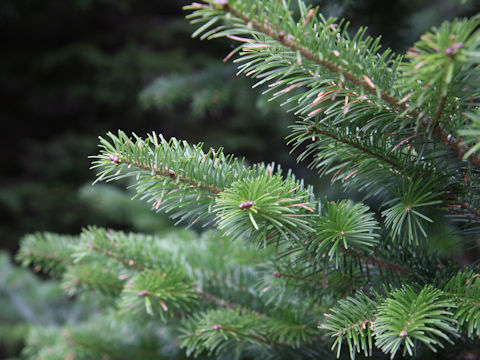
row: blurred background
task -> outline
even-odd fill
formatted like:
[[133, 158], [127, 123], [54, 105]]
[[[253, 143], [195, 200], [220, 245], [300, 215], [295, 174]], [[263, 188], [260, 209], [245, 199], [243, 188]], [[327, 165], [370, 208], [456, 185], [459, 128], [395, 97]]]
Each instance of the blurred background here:
[[[131, 194], [117, 187], [105, 185], [90, 186], [94, 178], [88, 157], [97, 153], [98, 136], [119, 129], [142, 136], [152, 131], [196, 143], [202, 141], [208, 146], [224, 147], [228, 153], [244, 156], [250, 161], [277, 161], [312, 183], [320, 181], [304, 169], [306, 164], [297, 165], [284, 140], [293, 118], [278, 105], [261, 96], [262, 89], [251, 89], [253, 82], [243, 77], [236, 77], [233, 62], [223, 64], [222, 59], [235, 45], [228, 41], [201, 41], [191, 38], [192, 28], [185, 19], [181, 8], [189, 2], [181, 0], [72, 0], [66, 1], [2, 0], [0, 4], [0, 37], [3, 43], [0, 58], [0, 116], [2, 127], [0, 157], [0, 248], [7, 252], [0, 257], [0, 300], [13, 305], [12, 294], [26, 291], [25, 286], [38, 280], [12, 264], [13, 255], [22, 236], [27, 233], [42, 231], [76, 234], [85, 226], [92, 224], [120, 229], [147, 232], [160, 232], [171, 227], [168, 220], [152, 213], [145, 204], [130, 201]], [[325, 0], [309, 2], [320, 6], [325, 16], [345, 17], [351, 21], [351, 32], [365, 24], [373, 36], [383, 34], [383, 45], [402, 53], [425, 31], [445, 20], [480, 12], [479, 0]], [[47, 321], [26, 302], [19, 311], [18, 304], [10, 307], [8, 318], [0, 312], [0, 323]], [[0, 340], [0, 358], [17, 353], [21, 347], [21, 335], [14, 341]], [[56, 299], [63, 296], [50, 288], [44, 280], [36, 290], [31, 284], [28, 291], [38, 291], [24, 298], [37, 297], [46, 293]], [[324, 191], [335, 197], [335, 189], [324, 187]], [[54, 300], [45, 301], [46, 306], [57, 306]]]

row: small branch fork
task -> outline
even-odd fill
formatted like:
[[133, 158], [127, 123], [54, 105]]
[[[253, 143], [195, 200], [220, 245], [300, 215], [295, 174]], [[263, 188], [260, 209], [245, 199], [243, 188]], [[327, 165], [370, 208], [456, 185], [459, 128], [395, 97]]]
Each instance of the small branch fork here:
[[[213, 304], [214, 305], [242, 312], [246, 312], [254, 314], [258, 318], [270, 319], [267, 315], [258, 312], [254, 310], [244, 309], [237, 305], [230, 303], [207, 292], [198, 287], [193, 287], [192, 290], [203, 299]], [[111, 258], [125, 265], [138, 271], [154, 271], [141, 264], [133, 262], [133, 260], [124, 258], [120, 255], [108, 250], [102, 248], [95, 244], [88, 243], [89, 248], [103, 255]], [[282, 344], [273, 340], [254, 337], [257, 340], [267, 344]], [[234, 329], [226, 328], [221, 325], [215, 325], [211, 329], [215, 331], [220, 330], [235, 331]], [[304, 328], [306, 325], [300, 325], [298, 326]], [[159, 276], [165, 276], [165, 274], [159, 274]]]
[[[382, 161], [396, 169], [395, 173], [396, 173], [402, 176], [405, 176], [403, 172], [403, 167], [400, 163], [395, 162], [388, 158], [379, 154], [375, 153], [359, 144], [353, 143], [345, 139], [340, 138], [332, 133], [325, 130], [320, 129], [313, 125], [308, 127], [307, 131], [316, 133], [324, 135], [329, 137], [335, 140], [351, 146], [365, 153]], [[480, 220], [480, 210], [474, 207], [457, 196], [449, 194], [445, 194], [445, 199], [455, 202], [455, 204], [447, 205], [449, 211], [455, 214], [459, 214], [458, 207], [465, 209], [473, 215], [473, 219]], [[468, 215], [462, 214], [466, 216]], [[467, 216], [471, 218], [471, 216]]]
[[[309, 49], [299, 44], [296, 39], [286, 35], [284, 31], [277, 29], [266, 21], [262, 23], [254, 19], [250, 19], [247, 15], [235, 8], [230, 7], [226, 1], [219, 1], [216, 5], [221, 7], [223, 11], [228, 12], [256, 30], [265, 34], [290, 49], [301, 54], [305, 58], [321, 66], [331, 72], [341, 75], [345, 79], [362, 88], [369, 93], [376, 96], [379, 95], [381, 99], [401, 112], [408, 111], [408, 105], [404, 102], [397, 100], [396, 98], [380, 89], [376, 89], [375, 84], [366, 76], [360, 78], [342, 68], [342, 67], [322, 58], [315, 54]], [[469, 149], [469, 145], [461, 145], [462, 139], [455, 139], [452, 135], [445, 132], [434, 119], [434, 124], [425, 122], [423, 126], [427, 128], [433, 124], [433, 135], [441, 141], [454, 152], [458, 154], [460, 160]], [[467, 160], [474, 165], [480, 168], [480, 156], [473, 154]]]
[[[130, 259], [127, 259], [109, 250], [104, 249], [95, 244], [88, 243], [88, 247], [97, 252], [103, 255], [111, 258], [121, 263], [127, 267], [134, 269], [138, 271], [150, 271], [156, 272], [152, 270], [141, 264], [137, 263]], [[231, 304], [224, 300], [208, 293], [199, 288], [193, 288], [192, 290], [205, 300], [214, 304], [218, 306], [230, 308], [237, 311], [238, 306]], [[157, 274], [160, 276], [164, 276], [166, 274]]]
[[356, 257], [367, 263], [382, 269], [390, 270], [400, 275], [406, 275], [411, 274], [413, 270], [411, 268], [407, 268], [378, 257], [365, 255], [358, 251], [352, 251], [348, 249], [342, 249], [348, 256]]

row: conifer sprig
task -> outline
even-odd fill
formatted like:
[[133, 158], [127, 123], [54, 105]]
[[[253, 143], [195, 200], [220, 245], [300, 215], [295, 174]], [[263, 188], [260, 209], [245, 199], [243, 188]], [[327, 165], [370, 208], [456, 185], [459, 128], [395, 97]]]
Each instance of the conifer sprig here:
[[[427, 77], [426, 73], [416, 72], [415, 65], [396, 57], [388, 50], [377, 56], [380, 41], [365, 37], [363, 28], [351, 39], [343, 22], [336, 23], [334, 18], [326, 20], [317, 15], [317, 10], [300, 6], [300, 17], [295, 19], [286, 2], [270, 2], [259, 4], [254, 0], [243, 2], [235, 1], [196, 3], [186, 9], [194, 11], [189, 17], [193, 23], [203, 24], [194, 35], [203, 38], [227, 37], [242, 44], [231, 53], [239, 53], [239, 71], [258, 79], [257, 85], [268, 85], [268, 92], [274, 92], [272, 98], [287, 96], [286, 104], [304, 119], [299, 123], [308, 128], [312, 125], [318, 129], [324, 125], [320, 132], [299, 136], [300, 143], [309, 138], [321, 137], [317, 145], [310, 146], [308, 154], [318, 158], [318, 164], [333, 164], [336, 157], [323, 154], [322, 140], [329, 136], [331, 144], [345, 143], [345, 159], [341, 164], [350, 171], [343, 173], [339, 180], [350, 180], [348, 185], [373, 193], [368, 186], [373, 174], [383, 172], [381, 178], [389, 182], [389, 171], [395, 163], [397, 173], [411, 179], [412, 173], [423, 175], [428, 167], [437, 180], [430, 185], [437, 187], [432, 193], [443, 194], [443, 207], [467, 219], [477, 218], [477, 204], [462, 201], [475, 195], [469, 189], [461, 186], [465, 171], [458, 167], [454, 170], [450, 163], [457, 161], [438, 150], [445, 144], [460, 157], [468, 150], [456, 137], [455, 129], [444, 130], [435, 117], [439, 112], [417, 114], [418, 106], [410, 105], [417, 97], [405, 92], [415, 83], [406, 84], [408, 77], [418, 79]], [[444, 43], [439, 57], [456, 63], [451, 69], [456, 80], [463, 79], [465, 71], [466, 54], [475, 50], [475, 39], [478, 34], [473, 32], [477, 19], [460, 21], [452, 27], [444, 26], [443, 35], [438, 36], [438, 41], [445, 42], [446, 32], [466, 41], [466, 49], [458, 48], [451, 55]], [[449, 110], [442, 118], [460, 116], [462, 110], [449, 105]], [[421, 233], [421, 229], [414, 224], [424, 221], [417, 217], [407, 231]], [[462, 210], [455, 210], [451, 203], [454, 198]], [[332, 124], [343, 130], [332, 135]], [[425, 156], [425, 148], [435, 148], [434, 152]], [[478, 159], [470, 155], [469, 160], [475, 165]], [[377, 188], [381, 195], [385, 196], [385, 189]], [[478, 97], [473, 89], [469, 96]], [[432, 85], [431, 94], [438, 93], [432, 89], [439, 87]], [[432, 134], [441, 140], [433, 142]], [[351, 159], [359, 159], [353, 166]], [[363, 152], [363, 158], [355, 158]], [[417, 131], [420, 123], [422, 132]], [[223, 21], [224, 25], [214, 25]], [[375, 157], [379, 165], [375, 166]]]
[[[295, 20], [285, 1], [270, 2], [259, 5], [254, 0], [241, 3], [234, 1], [224, 2], [206, 1], [206, 4], [195, 3], [185, 9], [195, 11], [190, 17], [193, 23], [205, 23], [194, 35], [202, 34], [201, 39], [226, 36], [245, 43], [231, 53], [241, 53], [241, 60], [247, 63], [240, 67], [241, 71], [261, 79], [259, 83], [270, 82], [273, 90], [283, 86], [283, 90], [277, 91], [276, 95], [282, 95], [300, 86], [311, 87], [310, 91], [288, 101], [298, 100], [301, 113], [315, 115], [324, 110], [312, 107], [328, 94], [345, 100], [345, 105], [339, 106], [344, 113], [353, 112], [354, 103], [376, 104], [366, 94], [381, 98], [388, 105], [382, 108], [388, 112], [392, 111], [391, 118], [404, 117], [411, 123], [420, 124], [419, 118], [424, 118], [425, 129], [461, 157], [468, 152], [468, 161], [480, 168], [480, 158], [471, 152], [465, 144], [453, 134], [447, 122], [442, 125], [439, 121], [447, 102], [446, 94], [434, 114], [418, 113], [416, 105], [411, 106], [412, 89], [418, 88], [417, 84], [406, 85], [403, 74], [415, 74], [410, 78], [428, 82], [432, 76], [444, 82], [440, 91], [444, 94], [453, 76], [460, 80], [468, 69], [474, 71], [471, 64], [477, 49], [479, 32], [473, 32], [480, 19], [458, 20], [452, 27], [442, 26], [443, 34], [430, 40], [429, 46], [440, 56], [439, 61], [446, 60], [448, 72], [443, 76], [424, 66], [427, 60], [423, 59], [413, 64], [405, 62], [399, 57], [395, 57], [388, 49], [378, 56], [379, 41], [364, 36], [365, 29], [360, 29], [353, 38], [349, 38], [346, 29], [342, 29], [343, 23], [336, 24], [334, 19], [326, 20], [317, 15], [317, 9], [308, 9], [302, 3], [300, 19]], [[343, 90], [343, 81], [350, 82], [361, 91]], [[478, 92], [470, 87], [469, 99], [478, 98]], [[212, 26], [226, 17], [228, 25]], [[417, 49], [413, 47], [412, 58], [421, 56]], [[390, 124], [389, 117], [384, 117], [383, 126]], [[423, 67], [427, 73], [416, 71]], [[317, 36], [303, 36], [312, 32]], [[436, 62], [431, 68], [442, 65]], [[314, 96], [320, 96], [312, 103]], [[445, 116], [451, 116], [453, 109]], [[443, 125], [447, 125], [447, 130], [443, 129]], [[451, 41], [445, 34], [450, 34]], [[320, 69], [327, 71], [324, 75]], [[393, 84], [399, 85], [392, 89]], [[276, 78], [280, 81], [272, 82]]]
[[[256, 241], [265, 241], [275, 234], [275, 239], [287, 233], [295, 237], [300, 237], [299, 231], [307, 232], [311, 231], [304, 217], [313, 215], [315, 202], [311, 189], [305, 188], [302, 181], [296, 180], [293, 174], [289, 172], [283, 178], [281, 169], [273, 164], [258, 164], [248, 167], [244, 162], [229, 155], [224, 155], [222, 149], [210, 149], [207, 153], [203, 152], [201, 144], [193, 146], [173, 138], [168, 141], [155, 134], [150, 135], [144, 140], [134, 135], [135, 141], [120, 131], [118, 135], [108, 134], [110, 141], [101, 138], [102, 149], [100, 155], [95, 157], [93, 168], [101, 168], [97, 180], [111, 181], [133, 176], [137, 178], [137, 196], [148, 199], [156, 210], [165, 209], [175, 219], [193, 224], [199, 222], [208, 225], [217, 221], [219, 227], [238, 237], [250, 232]], [[267, 197], [265, 185], [277, 183], [277, 190]], [[266, 225], [261, 230], [256, 221]]]
[[[272, 242], [281, 256], [292, 256], [290, 260], [314, 271], [330, 272], [339, 269], [344, 273], [352, 272], [353, 268], [366, 269], [373, 265], [372, 276], [377, 277], [385, 272], [387, 276], [382, 282], [394, 275], [404, 275], [408, 273], [402, 265], [405, 260], [389, 259], [388, 252], [373, 254], [379, 239], [379, 227], [372, 214], [364, 205], [347, 202], [318, 202], [314, 197], [311, 188], [307, 188], [290, 173], [282, 177], [279, 167], [275, 170], [273, 165], [258, 164], [248, 167], [238, 160], [217, 151], [211, 160], [209, 156], [214, 150], [204, 153], [200, 146], [192, 147], [186, 142], [179, 143], [175, 138], [169, 141], [151, 134], [145, 141], [136, 136], [135, 142], [120, 131], [119, 136], [109, 134], [113, 143], [103, 140], [101, 153], [93, 165], [102, 168], [98, 175], [100, 179], [109, 181], [135, 175], [139, 178], [138, 195], [142, 197], [150, 197], [153, 204], [168, 204], [167, 211], [172, 211], [174, 219], [180, 215], [183, 220], [200, 210], [188, 207], [197, 204], [208, 213], [201, 215], [231, 238], [249, 239], [263, 246]], [[382, 241], [411, 243], [420, 247], [426, 234], [424, 222], [431, 222], [430, 218], [422, 212], [437, 203], [437, 194], [431, 191], [431, 186], [427, 183], [410, 198], [410, 191], [401, 191], [391, 202], [391, 207], [384, 211], [387, 227], [391, 229], [393, 236], [386, 236]], [[174, 173], [175, 177], [166, 172], [151, 171], [166, 167]], [[195, 191], [195, 201], [184, 194]], [[331, 265], [325, 266], [325, 259], [335, 260]], [[208, 170], [203, 165], [210, 159]], [[225, 177], [225, 173], [237, 175]], [[195, 223], [199, 216], [189, 223]], [[211, 191], [212, 186], [219, 191]]]
[[[317, 335], [315, 316], [304, 304], [279, 305], [273, 309], [265, 306], [264, 291], [256, 290], [254, 285], [264, 276], [262, 272], [254, 271], [257, 264], [243, 265], [242, 271], [234, 270], [231, 257], [239, 255], [239, 247], [230, 245], [230, 239], [223, 239], [211, 232], [205, 240], [189, 244], [185, 239], [175, 245], [155, 237], [111, 231], [94, 227], [84, 230], [80, 238], [72, 238], [68, 245], [72, 262], [64, 271], [63, 276], [66, 291], [71, 295], [92, 290], [110, 297], [112, 306], [125, 315], [135, 314], [138, 319], [150, 314], [150, 319], [159, 319], [167, 323], [171, 317], [189, 320], [184, 325], [198, 327], [205, 321], [212, 322], [211, 313], [218, 314], [210, 327], [218, 327], [237, 337], [246, 339], [248, 343], [256, 344], [256, 351], [271, 349], [275, 344], [290, 347], [308, 346]], [[210, 331], [202, 335], [210, 340], [201, 348], [216, 351], [218, 346], [229, 346], [228, 338], [222, 340], [222, 345], [213, 340], [218, 334]], [[243, 319], [254, 325], [246, 334], [240, 328], [238, 333], [226, 325], [235, 323], [239, 319]], [[219, 255], [211, 252], [223, 244], [228, 245], [217, 266], [208, 257]], [[198, 248], [205, 246], [205, 241], [212, 246], [203, 253], [204, 261], [199, 261]], [[46, 241], [37, 235], [37, 247]], [[242, 272], [249, 272], [249, 278], [242, 279]], [[266, 253], [257, 260], [266, 261]], [[226, 299], [220, 297], [226, 290], [228, 295]], [[187, 349], [192, 345], [186, 341], [184, 345]], [[211, 273], [214, 268], [216, 272], [213, 279]], [[238, 294], [242, 294], [243, 299], [239, 301]], [[248, 286], [248, 291], [239, 289]], [[29, 252], [23, 247], [22, 253]], [[31, 245], [26, 240], [23, 245]], [[191, 253], [185, 251], [192, 247]], [[193, 266], [196, 260], [198, 268]], [[57, 240], [62, 241], [60, 235]]]
[[[63, 278], [64, 289], [73, 294], [92, 290], [103, 295], [113, 311], [167, 324], [182, 324], [181, 345], [189, 355], [225, 357], [232, 354], [245, 358], [324, 358], [326, 341], [339, 358], [346, 344], [350, 357], [383, 355], [413, 357], [426, 351], [437, 351], [448, 343], [461, 347], [464, 338], [476, 343], [480, 332], [480, 277], [476, 266], [458, 266], [458, 259], [445, 251], [437, 255], [444, 243], [460, 247], [467, 241], [475, 242], [480, 215], [480, 163], [478, 139], [479, 71], [480, 17], [447, 23], [425, 34], [403, 58], [387, 49], [380, 55], [380, 40], [366, 36], [363, 28], [350, 36], [347, 22], [323, 18], [317, 11], [298, 1], [298, 14], [291, 12], [288, 1], [228, 0], [206, 0], [185, 8], [193, 11], [188, 18], [200, 26], [194, 35], [203, 39], [222, 37], [241, 43], [224, 60], [238, 54], [239, 72], [254, 77], [272, 98], [286, 97], [285, 103], [298, 118], [289, 142], [303, 151], [298, 159], [310, 161], [311, 167], [378, 202], [370, 207], [360, 202], [319, 200], [303, 182], [273, 164], [246, 165], [245, 161], [216, 150], [152, 134], [144, 139], [119, 132], [100, 139], [100, 154], [94, 157], [93, 167], [99, 170], [97, 181], [134, 180], [138, 196], [150, 202], [155, 210], [164, 210], [179, 221], [218, 228], [200, 237], [162, 239], [90, 228], [78, 239], [39, 234], [25, 239], [18, 259]], [[249, 248], [248, 240], [264, 248], [260, 251]]]

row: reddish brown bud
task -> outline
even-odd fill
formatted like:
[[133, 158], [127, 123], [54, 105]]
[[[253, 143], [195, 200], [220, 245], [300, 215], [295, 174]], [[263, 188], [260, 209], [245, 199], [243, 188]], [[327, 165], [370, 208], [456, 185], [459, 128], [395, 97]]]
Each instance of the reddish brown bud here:
[[120, 163], [120, 159], [118, 155], [114, 154], [109, 154], [109, 156], [108, 156], [110, 161], [116, 163]]
[[315, 13], [315, 9], [310, 9], [307, 14], [304, 22], [304, 25], [307, 25], [308, 24]]
[[215, 0], [215, 3], [223, 7], [223, 8], [227, 8], [228, 6], [228, 1], [226, 0]]
[[275, 277], [281, 277], [281, 274], [278, 272], [274, 272], [273, 275]]
[[239, 203], [239, 208], [243, 210], [249, 209], [250, 208], [254, 205], [254, 201], [248, 201], [244, 202], [240, 204]]
[[456, 55], [460, 49], [464, 47], [464, 46], [463, 42], [458, 42], [460, 43], [455, 43], [453, 44], [445, 50], [445, 54], [449, 56], [454, 55]]
[[137, 296], [142, 297], [143, 297], [149, 294], [148, 293], [146, 290], [141, 291], [137, 292]]
[[218, 324], [213, 326], [212, 325], [212, 330], [220, 330], [222, 329], [222, 325]]

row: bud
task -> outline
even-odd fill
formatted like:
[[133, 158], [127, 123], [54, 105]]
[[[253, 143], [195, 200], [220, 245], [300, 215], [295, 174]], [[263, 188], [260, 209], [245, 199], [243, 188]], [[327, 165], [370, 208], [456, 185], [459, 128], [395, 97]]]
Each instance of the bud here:
[[304, 25], [307, 25], [308, 24], [315, 13], [315, 8], [314, 10], [313, 8], [309, 10], [306, 16], [304, 23]]
[[248, 201], [241, 203], [238, 207], [243, 210], [249, 209], [250, 208], [254, 205], [254, 201]]
[[224, 8], [227, 8], [228, 6], [228, 1], [226, 0], [215, 0], [215, 3], [219, 5]]
[[109, 154], [109, 156], [108, 156], [110, 161], [114, 163], [120, 163], [120, 159], [118, 155], [114, 154]]

